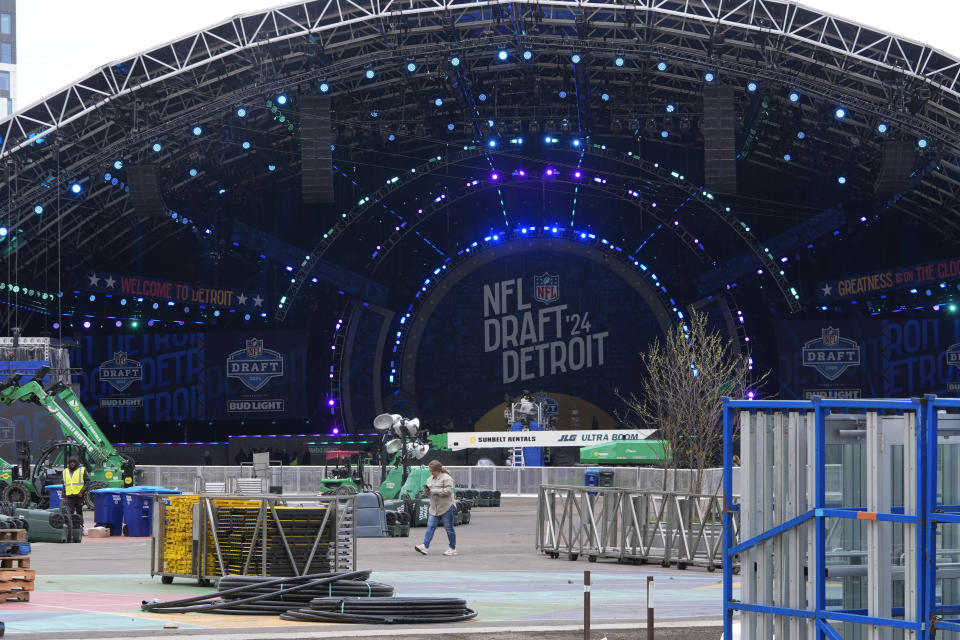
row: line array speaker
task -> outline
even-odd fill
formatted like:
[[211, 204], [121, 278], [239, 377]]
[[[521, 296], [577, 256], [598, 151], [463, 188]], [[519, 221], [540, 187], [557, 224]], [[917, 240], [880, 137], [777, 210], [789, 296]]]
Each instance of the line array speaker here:
[[144, 164], [140, 165], [128, 165], [126, 174], [133, 206], [136, 212], [144, 217], [165, 217], [168, 213], [168, 209], [159, 190], [155, 166], [151, 164]]
[[724, 85], [709, 85], [703, 88], [703, 125], [702, 129], [704, 140], [704, 186], [711, 191], [721, 193], [736, 193], [737, 187], [736, 162], [736, 117], [733, 86]]
[[884, 145], [880, 168], [875, 185], [875, 192], [881, 196], [887, 196], [904, 191], [908, 186], [910, 177], [913, 170], [915, 158], [915, 143], [908, 140], [902, 140], [888, 139]]
[[334, 199], [332, 172], [332, 154], [331, 150], [332, 136], [330, 109], [330, 98], [326, 96], [307, 96], [300, 99], [301, 123], [300, 131], [301, 147], [302, 194], [304, 202], [309, 204], [332, 203]]

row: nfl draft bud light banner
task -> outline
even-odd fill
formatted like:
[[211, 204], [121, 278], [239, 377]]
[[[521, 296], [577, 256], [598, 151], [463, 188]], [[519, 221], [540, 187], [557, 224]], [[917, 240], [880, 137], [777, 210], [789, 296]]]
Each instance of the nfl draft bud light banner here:
[[627, 393], [639, 388], [637, 357], [660, 332], [660, 322], [637, 282], [650, 277], [633, 268], [616, 271], [622, 264], [614, 259], [607, 261], [576, 253], [538, 248], [503, 255], [469, 270], [448, 288], [438, 288], [424, 306], [432, 309], [414, 353], [406, 352], [403, 357], [416, 357], [415, 381], [404, 380], [404, 389], [415, 397], [420, 417], [427, 420], [452, 421], [457, 431], [468, 431], [485, 416], [483, 429], [503, 426], [504, 396], [515, 397], [526, 391], [564, 398], [552, 415], [561, 429], [571, 427], [574, 416], [588, 427], [610, 428], [617, 424], [614, 414], [622, 408], [614, 389]]
[[253, 331], [246, 333], [188, 333], [84, 336], [80, 341], [80, 350], [71, 354], [71, 365], [82, 369], [79, 381], [81, 399], [97, 420], [103, 422], [280, 418], [304, 418], [306, 414], [306, 373], [307, 333]]
[[842, 399], [859, 398], [910, 397], [930, 393], [941, 395], [956, 395], [960, 389], [960, 318], [948, 318], [879, 320], [875, 319], [807, 321], [788, 322], [778, 326], [780, 398], [787, 399], [817, 396]]

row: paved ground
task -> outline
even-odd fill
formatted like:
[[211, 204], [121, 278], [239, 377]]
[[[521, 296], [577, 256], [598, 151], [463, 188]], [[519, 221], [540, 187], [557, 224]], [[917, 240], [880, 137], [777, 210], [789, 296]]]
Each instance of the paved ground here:
[[[523, 637], [541, 637], [547, 640], [582, 638], [584, 569], [592, 571], [592, 619], [594, 639], [644, 638], [646, 575], [655, 575], [657, 638], [719, 638], [721, 575], [694, 568], [682, 572], [655, 567], [550, 559], [534, 550], [535, 499], [505, 499], [502, 508], [475, 509], [471, 524], [457, 528], [459, 556], [444, 558], [445, 533], [438, 531], [429, 557], [415, 553], [412, 546], [422, 539], [423, 529], [411, 529], [412, 538], [359, 539], [357, 567], [374, 569], [374, 580], [393, 584], [400, 596], [460, 596], [480, 613], [475, 620], [431, 630], [451, 634], [432, 638], [472, 637], [489, 639], [512, 636], [510, 630], [523, 628]], [[168, 586], [149, 576], [149, 538], [85, 538], [82, 544], [35, 544], [31, 562], [39, 577], [29, 603], [0, 603], [0, 619], [5, 622], [9, 637], [106, 637], [219, 635], [223, 638], [350, 637], [369, 628], [282, 621], [272, 616], [243, 617], [203, 614], [149, 614], [138, 610], [142, 600], [168, 600], [211, 591], [181, 579]], [[420, 631], [400, 627], [387, 631], [390, 637], [423, 637]]]

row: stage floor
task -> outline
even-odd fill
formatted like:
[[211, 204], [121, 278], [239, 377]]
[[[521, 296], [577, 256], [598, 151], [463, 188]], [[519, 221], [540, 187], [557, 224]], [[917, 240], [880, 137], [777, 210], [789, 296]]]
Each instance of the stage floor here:
[[[431, 629], [463, 636], [482, 629], [488, 638], [497, 629], [523, 627], [526, 631], [573, 628], [583, 622], [583, 570], [592, 571], [592, 623], [597, 628], [639, 628], [644, 620], [646, 577], [652, 574], [656, 580], [657, 628], [719, 627], [721, 611], [721, 574], [693, 567], [681, 572], [648, 565], [638, 566], [548, 558], [534, 550], [536, 501], [532, 498], [507, 498], [499, 508], [475, 508], [471, 523], [457, 528], [459, 556], [443, 557], [447, 535], [438, 529], [429, 557], [414, 552], [413, 545], [421, 541], [424, 528], [412, 528], [410, 538], [358, 539], [358, 568], [374, 570], [372, 579], [394, 585], [399, 596], [461, 596], [480, 613], [474, 621]], [[85, 538], [82, 544], [34, 543], [31, 564], [38, 577], [29, 603], [0, 603], [0, 616], [9, 635], [28, 635], [32, 637], [119, 637], [194, 634], [225, 634], [241, 637], [281, 637], [295, 632], [297, 637], [322, 637], [339, 630], [362, 631], [363, 627], [329, 624], [285, 622], [274, 616], [236, 616], [209, 614], [151, 614], [139, 610], [141, 600], [168, 600], [211, 592], [184, 579], [167, 586], [149, 575], [149, 538]], [[163, 629], [172, 622], [178, 630]]]

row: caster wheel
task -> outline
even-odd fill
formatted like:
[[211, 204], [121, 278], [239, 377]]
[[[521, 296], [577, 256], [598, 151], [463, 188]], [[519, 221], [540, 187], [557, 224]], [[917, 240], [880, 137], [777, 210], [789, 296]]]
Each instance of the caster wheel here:
[[557, 553], [552, 553], [548, 554], [550, 558], [554, 559], [558, 559], [559, 558], [559, 554]]
[[660, 564], [661, 564], [661, 566], [665, 568], [669, 568], [671, 565], [671, 563], [670, 562], [666, 560], [662, 560]]
[[575, 553], [572, 553], [568, 554], [568, 560], [572, 561], [576, 561], [579, 557], [579, 554]]
[[598, 559], [598, 556], [592, 555], [590, 556], [588, 556], [588, 561], [591, 563], [596, 563]]
[[207, 579], [203, 578], [205, 579], [199, 579], [198, 581], [198, 585], [202, 587], [210, 587], [212, 584], [211, 580]]
[[713, 565], [711, 564], [707, 566], [707, 571], [712, 573], [716, 571], [716, 567]]
[[636, 566], [643, 564], [643, 561], [640, 559], [633, 559], [632, 562], [633, 565]]
[[171, 576], [162, 576], [161, 579], [162, 584], [166, 584], [168, 585], [173, 583], [173, 577]]
[[678, 562], [677, 567], [679, 570], [684, 570], [688, 567], [687, 563], [679, 563]]
[[640, 558], [639, 560], [639, 564], [644, 565], [648, 563], [648, 562], [647, 558]]

